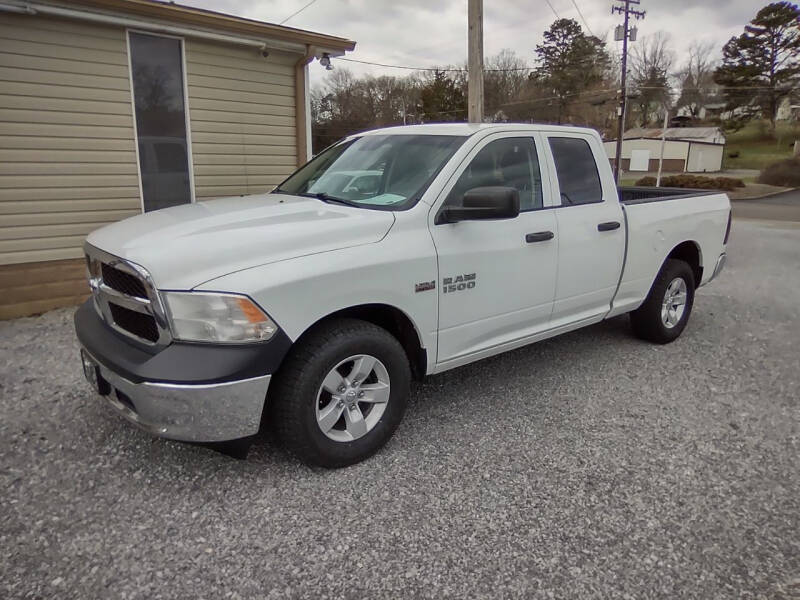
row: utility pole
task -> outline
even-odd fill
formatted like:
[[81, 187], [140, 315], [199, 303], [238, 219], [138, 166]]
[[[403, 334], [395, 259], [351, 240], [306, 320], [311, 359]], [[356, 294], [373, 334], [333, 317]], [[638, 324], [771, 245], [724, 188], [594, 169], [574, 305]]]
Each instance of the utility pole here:
[[483, 120], [484, 98], [483, 73], [484, 62], [483, 57], [483, 0], [468, 0], [468, 122], [473, 123], [481, 123]]
[[658, 172], [656, 180], [656, 187], [660, 187], [661, 181], [664, 150], [665, 146], [666, 132], [669, 122], [669, 109], [665, 101], [663, 106], [664, 110], [664, 119], [661, 138]]
[[625, 121], [626, 103], [627, 92], [626, 88], [627, 70], [627, 58], [628, 40], [635, 41], [635, 35], [631, 39], [631, 30], [629, 26], [629, 19], [631, 15], [638, 19], [642, 19], [646, 15], [645, 11], [634, 10], [630, 8], [630, 4], [639, 5], [641, 0], [614, 0], [621, 3], [625, 6], [612, 6], [612, 14], [617, 13], [624, 14], [624, 23], [621, 29], [618, 27], [615, 33], [615, 40], [622, 40], [623, 44], [621, 67], [621, 90], [620, 105], [618, 111], [618, 131], [614, 167], [614, 177], [618, 184]]

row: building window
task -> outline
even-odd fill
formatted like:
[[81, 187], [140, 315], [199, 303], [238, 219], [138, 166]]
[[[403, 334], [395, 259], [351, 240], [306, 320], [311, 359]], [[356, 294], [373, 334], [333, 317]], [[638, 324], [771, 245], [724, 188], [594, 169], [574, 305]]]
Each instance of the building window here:
[[189, 155], [187, 141], [187, 125], [184, 88], [182, 49], [180, 39], [129, 32], [130, 59], [143, 203], [144, 212], [191, 202], [192, 198]]

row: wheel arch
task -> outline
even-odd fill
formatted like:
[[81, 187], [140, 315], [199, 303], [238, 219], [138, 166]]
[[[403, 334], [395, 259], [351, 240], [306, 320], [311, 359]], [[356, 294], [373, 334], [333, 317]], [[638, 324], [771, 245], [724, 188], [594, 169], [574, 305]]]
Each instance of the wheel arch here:
[[301, 340], [313, 330], [323, 323], [339, 318], [355, 318], [371, 323], [386, 330], [398, 340], [403, 348], [408, 358], [413, 377], [419, 381], [425, 376], [427, 369], [427, 352], [422, 343], [420, 334], [411, 318], [402, 310], [392, 305], [381, 303], [367, 303], [340, 309], [321, 317], [304, 330], [295, 343]]
[[692, 270], [695, 281], [695, 289], [699, 287], [702, 281], [703, 269], [703, 262], [702, 251], [698, 243], [692, 240], [682, 242], [673, 248], [666, 257], [664, 262], [669, 259], [674, 259], [681, 260], [687, 263]]

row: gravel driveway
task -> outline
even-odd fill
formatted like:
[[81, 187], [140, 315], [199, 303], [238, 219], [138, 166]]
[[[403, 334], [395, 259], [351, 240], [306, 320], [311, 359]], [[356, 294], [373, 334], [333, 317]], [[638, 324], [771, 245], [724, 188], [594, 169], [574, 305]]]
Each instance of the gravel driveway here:
[[729, 263], [720, 280], [699, 292], [694, 313], [683, 338], [668, 346], [652, 346], [630, 337], [626, 317], [433, 377], [415, 387], [406, 419], [389, 445], [368, 462], [336, 472], [302, 467], [267, 440], [257, 443], [246, 461], [237, 461], [205, 448], [153, 439], [111, 414], [83, 383], [69, 309], [0, 324], [0, 486], [0, 598], [570, 598], [800, 598], [800, 460], [798, 395], [800, 390], [800, 229], [738, 220], [733, 229]]

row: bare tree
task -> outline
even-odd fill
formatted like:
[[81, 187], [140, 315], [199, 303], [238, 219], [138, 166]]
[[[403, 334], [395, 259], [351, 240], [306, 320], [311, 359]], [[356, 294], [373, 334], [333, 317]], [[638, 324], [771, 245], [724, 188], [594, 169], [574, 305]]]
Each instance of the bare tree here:
[[718, 95], [718, 87], [714, 81], [714, 74], [717, 64], [715, 56], [716, 46], [715, 42], [703, 42], [695, 41], [690, 45], [688, 60], [677, 74], [682, 89], [677, 104], [678, 108], [685, 107], [693, 118], [700, 118], [703, 108]]
[[675, 59], [675, 54], [671, 46], [671, 38], [669, 34], [663, 31], [659, 31], [654, 34], [643, 37], [638, 43], [634, 44], [629, 61], [632, 86], [631, 91], [635, 97], [633, 104], [634, 119], [638, 120], [642, 127], [646, 127], [657, 113], [661, 107], [670, 103], [671, 89], [669, 74]]
[[528, 70], [524, 60], [512, 50], [502, 49], [497, 55], [490, 57], [485, 61], [484, 90], [486, 113], [488, 117], [492, 118], [498, 114], [502, 106], [516, 99], [525, 88], [528, 78]]

